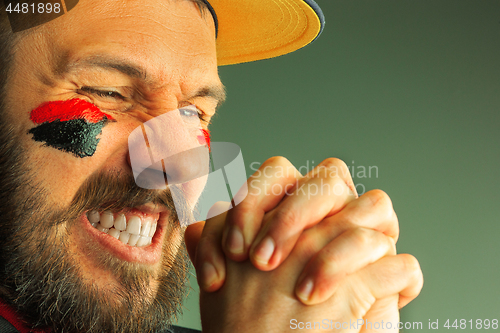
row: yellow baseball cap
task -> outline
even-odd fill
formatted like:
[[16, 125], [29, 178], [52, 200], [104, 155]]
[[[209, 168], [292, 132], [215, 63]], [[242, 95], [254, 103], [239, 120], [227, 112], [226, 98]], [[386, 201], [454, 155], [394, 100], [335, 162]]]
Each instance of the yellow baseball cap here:
[[203, 0], [207, 4], [216, 23], [217, 35], [217, 49], [218, 65], [228, 65], [253, 61], [275, 57], [289, 53], [301, 48], [315, 40], [321, 33], [325, 23], [324, 16], [319, 6], [312, 0]]

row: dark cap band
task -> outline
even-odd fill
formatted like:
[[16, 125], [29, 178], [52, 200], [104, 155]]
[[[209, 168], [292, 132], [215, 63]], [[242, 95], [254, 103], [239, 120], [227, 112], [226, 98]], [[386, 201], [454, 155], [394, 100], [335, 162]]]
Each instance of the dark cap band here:
[[216, 37], [217, 39], [218, 31], [218, 21], [217, 16], [214, 9], [213, 8], [210, 3], [206, 0], [202, 0], [207, 6], [208, 10], [209, 10], [214, 20], [215, 26]]

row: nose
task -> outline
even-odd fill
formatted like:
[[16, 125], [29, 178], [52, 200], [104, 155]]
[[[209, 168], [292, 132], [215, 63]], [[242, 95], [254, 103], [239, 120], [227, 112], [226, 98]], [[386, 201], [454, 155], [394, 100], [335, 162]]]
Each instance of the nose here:
[[204, 137], [198, 117], [187, 117], [179, 110], [173, 110], [147, 121], [131, 132], [128, 140], [129, 150], [129, 160], [137, 186], [149, 189], [166, 189], [168, 185], [185, 183], [209, 174], [209, 151], [204, 141], [199, 138]]

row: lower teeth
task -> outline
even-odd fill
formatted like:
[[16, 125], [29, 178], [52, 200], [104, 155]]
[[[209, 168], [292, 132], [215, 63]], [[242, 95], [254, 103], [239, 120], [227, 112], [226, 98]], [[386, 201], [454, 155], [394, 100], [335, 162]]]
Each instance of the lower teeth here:
[[126, 231], [120, 231], [114, 228], [110, 228], [110, 229], [102, 227], [99, 222], [93, 227], [98, 230], [111, 236], [119, 240], [123, 243], [131, 246], [138, 247], [143, 247], [152, 244], [152, 237], [131, 234]]

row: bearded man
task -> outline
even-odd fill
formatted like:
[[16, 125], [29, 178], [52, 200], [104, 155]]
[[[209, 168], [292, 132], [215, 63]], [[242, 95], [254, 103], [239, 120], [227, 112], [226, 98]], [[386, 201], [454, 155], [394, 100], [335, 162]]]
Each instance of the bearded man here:
[[[181, 306], [188, 264], [180, 221], [191, 215], [204, 187], [206, 178], [189, 176], [197, 164], [188, 159], [162, 165], [160, 172], [190, 180], [182, 184], [180, 197], [176, 195], [176, 185], [163, 190], [143, 188], [135, 179], [129, 143], [130, 133], [152, 119], [171, 114], [183, 124], [195, 124], [196, 134], [204, 133], [204, 140], [178, 129], [179, 123], [171, 122], [164, 145], [184, 151], [210, 145], [206, 126], [226, 96], [216, 66], [257, 60], [285, 54], [308, 44], [321, 33], [323, 19], [319, 7], [311, 0], [266, 1], [246, 0], [154, 0], [150, 1], [82, 0], [71, 11], [50, 21], [13, 34], [4, 7], [2, 11], [0, 182], [2, 199], [0, 288], [2, 325], [24, 332], [168, 332]], [[418, 295], [423, 281], [418, 262], [410, 255], [396, 255], [398, 224], [389, 198], [382, 191], [372, 191], [358, 198], [345, 164], [336, 159], [327, 159], [306, 176], [299, 173], [285, 158], [271, 158], [248, 180], [248, 196], [230, 211], [219, 202], [220, 214], [186, 229], [186, 245], [197, 270], [201, 290], [201, 313], [204, 332], [288, 332], [291, 318], [302, 321], [330, 318], [340, 322], [355, 320], [398, 320], [398, 309]], [[342, 189], [312, 196], [304, 188], [318, 181]], [[355, 329], [342, 327], [336, 331], [371, 331], [360, 326]], [[284, 190], [278, 192], [268, 190], [276, 184]], [[30, 20], [30, 14], [19, 19]]]

